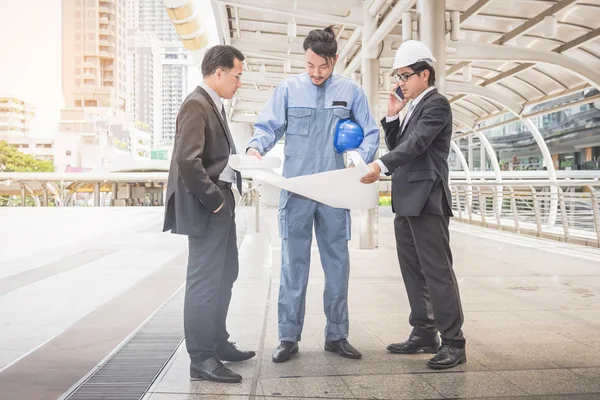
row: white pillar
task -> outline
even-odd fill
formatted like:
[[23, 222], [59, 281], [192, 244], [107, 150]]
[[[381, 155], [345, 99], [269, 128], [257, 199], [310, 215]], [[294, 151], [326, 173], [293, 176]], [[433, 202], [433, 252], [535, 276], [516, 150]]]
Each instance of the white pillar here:
[[419, 40], [425, 43], [431, 50], [437, 61], [434, 65], [436, 73], [436, 87], [441, 94], [445, 94], [445, 66], [446, 62], [445, 17], [445, 10], [446, 0], [417, 0], [417, 8], [419, 15]]
[[115, 203], [115, 202], [118, 198], [118, 183], [114, 182], [113, 184], [112, 182], [112, 204], [114, 207]]
[[93, 200], [94, 198], [94, 207], [99, 207], [100, 205], [100, 186], [98, 182], [95, 182], [93, 188], [94, 186]]
[[24, 184], [22, 184], [20, 185], [21, 191], [21, 207], [26, 207], [26, 189]]
[[[371, 113], [377, 118], [379, 114], [379, 61], [377, 57], [379, 43], [371, 47], [362, 48], [363, 57], [361, 66], [362, 82], [363, 88], [367, 97]], [[360, 212], [359, 223], [359, 247], [362, 249], [373, 249], [377, 247], [377, 227], [378, 207], [372, 209]], [[375, 18], [371, 16], [368, 10], [370, 3], [365, 1], [364, 6], [364, 20], [362, 41], [363, 45], [367, 44], [374, 33], [376, 29], [376, 22]]]
[[465, 173], [465, 177], [468, 184], [467, 189], [466, 201], [468, 202], [468, 206], [470, 207], [472, 203], [472, 185], [471, 187], [472, 180], [470, 166], [464, 156], [460, 148], [453, 139], [451, 142], [451, 148], [455, 153], [458, 159], [462, 166]]
[[468, 141], [468, 164], [470, 169], [473, 169], [474, 167], [474, 161], [473, 142], [473, 137], [474, 136], [470, 135], [467, 137]]
[[43, 206], [48, 207], [48, 189], [46, 185], [44, 185], [46, 184], [42, 185], [43, 193]]
[[480, 143], [480, 171], [486, 171], [486, 153], [484, 145], [481, 141]]
[[[522, 118], [521, 120], [530, 131], [539, 147], [546, 165], [548, 174], [548, 178], [551, 183], [557, 182], [557, 179], [555, 167], [552, 156], [544, 139], [537, 127], [529, 118]], [[558, 207], [558, 190], [556, 186], [550, 186], [551, 194], [551, 200], [547, 223], [547, 227], [554, 227], [556, 222]]]

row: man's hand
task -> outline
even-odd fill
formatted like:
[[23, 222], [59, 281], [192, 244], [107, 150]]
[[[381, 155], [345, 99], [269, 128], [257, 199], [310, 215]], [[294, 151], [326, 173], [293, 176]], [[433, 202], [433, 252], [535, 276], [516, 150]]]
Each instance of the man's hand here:
[[373, 162], [369, 164], [368, 165], [370, 172], [361, 178], [360, 182], [366, 184], [374, 183], [380, 179], [381, 169], [378, 163], [374, 162]]
[[224, 203], [222, 203], [220, 207], [219, 205], [219, 208], [214, 211], [213, 213], [215, 213], [215, 214], [219, 212], [223, 207]]
[[398, 99], [394, 93], [396, 89], [401, 84], [396, 84], [395, 88], [391, 92], [388, 97], [388, 112], [387, 116], [392, 117], [398, 115], [400, 112], [406, 105], [409, 100], [405, 97], [402, 101]]
[[260, 153], [256, 149], [252, 148], [248, 148], [246, 154], [246, 155], [258, 157], [257, 158], [260, 160], [262, 160], [262, 157]]

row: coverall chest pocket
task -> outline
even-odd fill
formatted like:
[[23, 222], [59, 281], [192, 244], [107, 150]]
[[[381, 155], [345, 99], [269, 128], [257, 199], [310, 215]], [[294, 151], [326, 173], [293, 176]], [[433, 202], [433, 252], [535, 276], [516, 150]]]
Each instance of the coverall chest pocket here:
[[286, 134], [291, 135], [299, 135], [306, 136], [309, 134], [310, 122], [310, 118], [312, 113], [312, 109], [302, 108], [289, 108], [288, 111], [288, 122]]
[[308, 144], [312, 111], [313, 110], [306, 108], [290, 108], [288, 111], [288, 118], [284, 151], [284, 155], [303, 155], [308, 150], [309, 142]]
[[336, 123], [340, 120], [342, 119], [346, 119], [350, 117], [350, 110], [349, 110], [342, 108], [336, 108], [332, 110], [335, 117], [333, 122]]

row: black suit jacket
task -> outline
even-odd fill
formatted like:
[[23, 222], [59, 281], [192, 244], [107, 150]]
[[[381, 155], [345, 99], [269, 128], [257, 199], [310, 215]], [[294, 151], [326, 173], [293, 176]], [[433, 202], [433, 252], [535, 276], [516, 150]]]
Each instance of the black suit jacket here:
[[399, 119], [386, 123], [385, 117], [381, 122], [385, 131], [385, 141], [390, 152], [379, 158], [392, 174], [392, 206], [395, 213], [402, 216], [418, 216], [422, 214], [452, 215], [452, 199], [448, 184], [449, 173], [448, 160], [452, 131], [452, 113], [450, 105], [446, 98], [434, 89], [423, 97], [414, 110], [404, 130], [400, 130], [401, 124]]
[[175, 139], [168, 180], [165, 204], [165, 215], [163, 231], [169, 230], [173, 233], [195, 236], [202, 236], [206, 234], [206, 228], [210, 217], [224, 202], [224, 194], [216, 184], [229, 159], [232, 140], [226, 125], [222, 119], [221, 114], [207, 92], [198, 86], [183, 102], [177, 117]]

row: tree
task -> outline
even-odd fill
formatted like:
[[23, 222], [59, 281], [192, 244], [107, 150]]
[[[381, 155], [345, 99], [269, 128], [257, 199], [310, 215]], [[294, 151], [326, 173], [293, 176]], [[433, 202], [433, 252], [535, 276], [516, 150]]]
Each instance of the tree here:
[[54, 164], [50, 161], [37, 160], [33, 156], [22, 153], [5, 141], [0, 141], [0, 166], [3, 166], [3, 172], [54, 172]]

